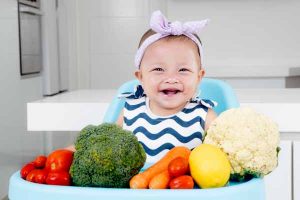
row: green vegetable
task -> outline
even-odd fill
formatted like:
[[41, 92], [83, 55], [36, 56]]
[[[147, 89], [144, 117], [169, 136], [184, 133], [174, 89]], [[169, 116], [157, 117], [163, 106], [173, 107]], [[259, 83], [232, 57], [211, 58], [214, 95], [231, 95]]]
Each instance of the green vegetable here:
[[247, 181], [253, 178], [253, 177], [257, 178], [265, 176], [261, 173], [259, 173], [257, 172], [244, 170], [242, 175], [242, 173], [234, 173], [230, 175], [230, 180], [233, 181], [239, 181], [237, 182]]
[[72, 178], [73, 184], [78, 186], [107, 187], [120, 188], [129, 187], [129, 180], [140, 171], [144, 164], [146, 159], [146, 155], [142, 146], [132, 132], [124, 130], [120, 127], [114, 124], [105, 123], [98, 126], [89, 125], [82, 130], [76, 140], [75, 144], [76, 152], [75, 151], [73, 162], [70, 169], [70, 173]]

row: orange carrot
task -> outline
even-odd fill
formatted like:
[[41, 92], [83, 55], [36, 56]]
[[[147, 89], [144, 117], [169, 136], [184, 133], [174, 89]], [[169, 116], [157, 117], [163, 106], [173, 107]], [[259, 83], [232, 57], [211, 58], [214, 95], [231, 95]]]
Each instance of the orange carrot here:
[[156, 163], [143, 172], [138, 174], [131, 178], [130, 183], [130, 188], [135, 189], [144, 189], [148, 188], [150, 180], [156, 175], [168, 169], [169, 164], [174, 158], [178, 157], [182, 157], [188, 159], [191, 151], [186, 147], [180, 146], [172, 148], [163, 158], [162, 158]]
[[150, 180], [149, 184], [149, 188], [152, 189], [164, 189], [168, 188], [168, 185], [171, 179], [169, 174], [168, 170], [164, 170], [164, 171], [156, 175]]

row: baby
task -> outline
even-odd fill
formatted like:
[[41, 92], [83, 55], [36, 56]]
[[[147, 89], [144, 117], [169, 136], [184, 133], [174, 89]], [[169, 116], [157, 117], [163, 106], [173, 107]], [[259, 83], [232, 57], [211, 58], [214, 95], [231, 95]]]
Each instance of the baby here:
[[125, 129], [133, 132], [143, 146], [147, 154], [147, 162], [154, 162], [161, 158], [166, 152], [175, 146], [185, 146], [191, 149], [202, 143], [203, 134], [208, 128], [211, 122], [216, 118], [216, 114], [212, 109], [216, 103], [209, 100], [200, 99], [197, 93], [199, 84], [205, 73], [203, 66], [203, 49], [199, 38], [196, 34], [200, 32], [207, 24], [208, 20], [189, 22], [184, 23], [178, 22], [170, 22], [164, 17], [160, 11], [155, 11], [151, 17], [150, 24], [151, 28], [142, 36], [135, 59], [136, 70], [135, 75], [141, 85], [137, 86], [134, 93], [120, 95], [126, 99], [124, 108], [116, 122]]

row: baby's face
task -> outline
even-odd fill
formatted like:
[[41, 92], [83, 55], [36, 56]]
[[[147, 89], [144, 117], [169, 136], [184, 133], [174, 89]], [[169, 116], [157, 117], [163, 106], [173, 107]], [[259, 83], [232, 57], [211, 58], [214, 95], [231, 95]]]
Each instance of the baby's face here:
[[198, 53], [196, 44], [190, 40], [184, 40], [176, 38], [177, 39], [162, 39], [150, 45], [145, 52], [139, 69], [135, 74], [140, 81], [146, 93], [150, 100], [150, 108], [153, 113], [161, 116], [173, 114], [180, 111], [195, 94], [198, 85], [205, 72], [200, 69], [200, 58]]

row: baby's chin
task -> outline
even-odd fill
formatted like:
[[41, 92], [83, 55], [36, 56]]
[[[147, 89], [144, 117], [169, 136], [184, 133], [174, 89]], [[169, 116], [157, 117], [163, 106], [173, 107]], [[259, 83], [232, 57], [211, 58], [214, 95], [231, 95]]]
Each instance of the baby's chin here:
[[185, 107], [186, 103], [186, 102], [165, 102], [161, 104], [161, 110], [167, 113], [175, 114], [176, 113], [180, 111]]

